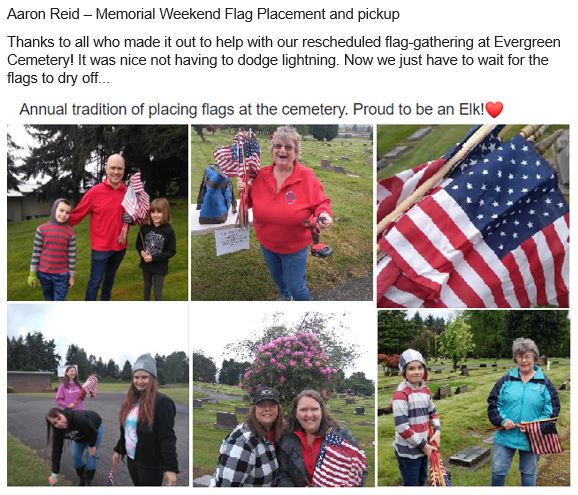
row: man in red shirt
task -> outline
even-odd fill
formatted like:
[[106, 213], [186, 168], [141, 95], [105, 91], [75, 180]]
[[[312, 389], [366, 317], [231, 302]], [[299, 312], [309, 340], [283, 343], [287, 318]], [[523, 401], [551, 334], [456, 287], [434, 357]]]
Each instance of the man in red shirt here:
[[122, 202], [127, 188], [122, 181], [124, 175], [125, 165], [124, 158], [119, 154], [113, 154], [107, 159], [105, 180], [89, 189], [71, 214], [69, 224], [73, 226], [81, 222], [86, 215], [90, 214], [91, 271], [84, 300], [96, 300], [102, 283], [101, 300], [110, 300], [116, 273], [125, 255], [127, 246], [126, 236], [120, 236], [123, 224], [123, 211]]

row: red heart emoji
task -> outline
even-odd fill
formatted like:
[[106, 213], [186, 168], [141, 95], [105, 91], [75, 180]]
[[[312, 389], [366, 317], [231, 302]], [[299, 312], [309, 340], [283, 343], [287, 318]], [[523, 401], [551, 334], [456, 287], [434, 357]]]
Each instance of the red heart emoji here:
[[488, 113], [491, 117], [496, 118], [502, 112], [503, 108], [503, 103], [501, 102], [494, 102], [488, 101], [485, 106]]

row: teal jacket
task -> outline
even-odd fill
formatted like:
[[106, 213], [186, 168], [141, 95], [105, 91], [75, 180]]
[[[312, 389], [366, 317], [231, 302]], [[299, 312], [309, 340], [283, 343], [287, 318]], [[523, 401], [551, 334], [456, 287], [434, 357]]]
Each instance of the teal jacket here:
[[[534, 366], [535, 376], [525, 384], [521, 379], [517, 367], [510, 369], [494, 386], [488, 398], [488, 417], [491, 423], [496, 426], [502, 426], [508, 418], [516, 423], [545, 419], [559, 416], [560, 403], [558, 394], [555, 388], [539, 367]], [[511, 448], [527, 451], [531, 450], [526, 434], [517, 428], [512, 430], [497, 430], [494, 435], [494, 443]]]

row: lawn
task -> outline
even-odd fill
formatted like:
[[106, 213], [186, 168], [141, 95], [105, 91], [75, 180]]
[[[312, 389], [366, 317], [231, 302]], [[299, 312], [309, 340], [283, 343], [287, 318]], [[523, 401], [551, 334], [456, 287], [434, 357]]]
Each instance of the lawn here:
[[[240, 401], [219, 401], [218, 404], [203, 403], [201, 408], [193, 410], [193, 478], [213, 474], [218, 458], [220, 445], [229, 431], [214, 428], [217, 411], [234, 412], [236, 407], [249, 407], [249, 405]], [[365, 452], [368, 464], [368, 478], [365, 486], [374, 486], [375, 444], [374, 405], [374, 398], [356, 398], [355, 404], [351, 405], [345, 404], [345, 398], [336, 398], [328, 402], [328, 410], [336, 421], [345, 421], [345, 426], [350, 430], [360, 446]], [[358, 416], [354, 414], [356, 407], [365, 407], [365, 416]], [[238, 422], [242, 421], [243, 417], [237, 417]]]
[[[430, 380], [428, 384], [434, 393], [442, 385], [451, 384], [453, 394], [457, 385], [468, 384], [468, 392], [435, 402], [440, 415], [442, 430], [441, 447], [445, 465], [451, 469], [453, 486], [480, 486], [489, 485], [490, 475], [490, 464], [486, 464], [473, 471], [460, 467], [450, 466], [446, 459], [468, 446], [492, 446], [481, 442], [492, 435], [491, 426], [487, 418], [487, 397], [494, 384], [513, 364], [511, 360], [502, 360], [497, 362], [497, 368], [491, 368], [492, 360], [469, 360], [465, 363], [470, 369], [470, 377], [461, 377], [459, 372], [451, 372], [451, 363], [436, 361], [429, 362], [428, 366], [433, 370], [442, 368], [441, 374], [430, 371]], [[392, 415], [378, 416], [378, 485], [396, 486], [401, 484], [398, 467], [393, 450], [394, 428]], [[569, 455], [562, 454], [558, 456], [540, 456], [538, 483], [565, 485], [564, 479], [569, 480]], [[564, 449], [569, 452], [570, 444], [570, 391], [559, 391], [562, 407], [558, 424], [558, 430]], [[384, 407], [390, 403], [393, 392], [401, 380], [400, 377], [385, 377], [380, 367], [378, 383], [378, 407]], [[557, 388], [570, 378], [570, 359], [550, 359], [559, 363], [552, 364], [548, 376]], [[510, 470], [507, 480], [507, 486], [519, 486], [519, 478], [517, 460]], [[566, 476], [550, 476], [548, 465], [554, 457], [557, 462], [556, 471]], [[488, 368], [480, 368], [479, 363], [486, 363]]]
[[[7, 227], [8, 248], [7, 253], [8, 276], [7, 281], [8, 301], [42, 301], [43, 297], [40, 287], [31, 290], [27, 284], [34, 234], [37, 226], [47, 221], [48, 217], [15, 223], [9, 223]], [[177, 245], [177, 253], [169, 262], [169, 272], [165, 279], [164, 288], [164, 300], [188, 301], [187, 281], [188, 277], [187, 265], [188, 261], [188, 206], [185, 198], [170, 198], [171, 205], [172, 225], [176, 233]], [[133, 226], [129, 231], [129, 247], [117, 274], [112, 296], [112, 300], [121, 300], [138, 301], [143, 300], [142, 289], [143, 285], [142, 272], [139, 267], [140, 258], [135, 248], [136, 238], [139, 229]], [[76, 285], [68, 294], [68, 300], [83, 300], [90, 269], [89, 218], [85, 218], [81, 223], [74, 228], [77, 239], [77, 258]]]
[[[307, 283], [313, 293], [341, 285], [348, 279], [362, 278], [371, 273], [372, 257], [372, 198], [373, 168], [368, 162], [371, 140], [337, 138], [329, 143], [318, 142], [309, 137], [302, 144], [301, 162], [313, 170], [324, 186], [326, 194], [332, 201], [335, 224], [321, 235], [321, 241], [332, 247], [334, 254], [329, 259], [309, 258], [307, 269]], [[238, 252], [216, 258], [214, 235], [191, 236], [191, 288], [192, 300], [275, 300], [278, 296], [275, 285], [270, 278], [253, 231], [251, 230], [249, 250]], [[207, 136], [203, 143], [198, 135], [193, 134], [191, 148], [192, 169], [191, 186], [191, 201], [195, 203], [204, 168], [214, 161], [212, 155], [215, 148], [232, 144], [233, 132], [219, 130], [215, 136]], [[342, 174], [320, 169], [321, 159], [330, 158], [333, 166], [342, 166], [350, 174]], [[265, 138], [260, 138], [262, 150], [262, 166], [268, 165], [270, 161], [268, 142]]]

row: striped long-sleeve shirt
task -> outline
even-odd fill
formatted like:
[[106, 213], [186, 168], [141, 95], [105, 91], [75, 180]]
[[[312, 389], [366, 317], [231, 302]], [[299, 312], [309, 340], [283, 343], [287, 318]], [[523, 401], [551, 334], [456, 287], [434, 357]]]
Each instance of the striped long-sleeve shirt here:
[[414, 459], [425, 455], [422, 450], [428, 439], [430, 421], [435, 431], [440, 430], [440, 421], [429, 388], [423, 383], [416, 385], [411, 384], [406, 379], [398, 387], [393, 396], [393, 412], [396, 432], [395, 437], [395, 450], [400, 457], [405, 457]]
[[52, 274], [61, 274], [69, 272], [70, 276], [75, 276], [76, 258], [76, 239], [74, 231], [67, 225], [52, 223], [44, 223], [37, 228], [35, 236], [32, 257], [30, 267], [30, 272], [40, 272]]

